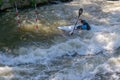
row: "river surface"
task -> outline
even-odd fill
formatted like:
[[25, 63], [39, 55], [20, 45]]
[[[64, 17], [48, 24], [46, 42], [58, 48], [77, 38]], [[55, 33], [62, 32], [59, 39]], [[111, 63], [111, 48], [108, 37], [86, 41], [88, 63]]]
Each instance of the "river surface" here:
[[[55, 5], [50, 5], [38, 7], [38, 17], [39, 21], [36, 23], [35, 18], [34, 9], [19, 10], [19, 14], [21, 22], [21, 29], [19, 32], [17, 29], [17, 23], [14, 9], [9, 11], [10, 12], [0, 14], [0, 28], [1, 26], [0, 33], [0, 80], [120, 80], [120, 35], [120, 7], [120, 1], [107, 1], [97, 0], [74, 0], [73, 2], [67, 3], [62, 3]], [[77, 12], [80, 7], [83, 7], [84, 12], [81, 18], [86, 19], [90, 24], [92, 28], [90, 31], [79, 31], [75, 33], [71, 36], [68, 32], [64, 32], [56, 28], [60, 26], [74, 25], [77, 17]], [[36, 31], [35, 26], [37, 24], [39, 27]]]

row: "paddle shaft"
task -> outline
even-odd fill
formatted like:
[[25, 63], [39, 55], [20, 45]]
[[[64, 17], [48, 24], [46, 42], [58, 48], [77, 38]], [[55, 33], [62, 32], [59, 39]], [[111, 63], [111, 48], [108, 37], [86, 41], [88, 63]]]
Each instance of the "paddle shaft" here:
[[70, 34], [72, 35], [78, 22], [79, 21], [79, 17], [80, 17], [83, 11], [83, 9], [81, 7], [79, 10], [79, 14], [77, 20], [71, 33]]
[[77, 20], [75, 24], [72, 32], [74, 32], [76, 26], [79, 20], [80, 15], [79, 15]]

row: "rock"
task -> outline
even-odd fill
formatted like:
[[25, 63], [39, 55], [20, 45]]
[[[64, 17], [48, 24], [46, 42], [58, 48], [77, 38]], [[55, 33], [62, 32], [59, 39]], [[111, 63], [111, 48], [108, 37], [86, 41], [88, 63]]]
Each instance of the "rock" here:
[[3, 3], [0, 8], [0, 10], [2, 10], [12, 7], [10, 3]]

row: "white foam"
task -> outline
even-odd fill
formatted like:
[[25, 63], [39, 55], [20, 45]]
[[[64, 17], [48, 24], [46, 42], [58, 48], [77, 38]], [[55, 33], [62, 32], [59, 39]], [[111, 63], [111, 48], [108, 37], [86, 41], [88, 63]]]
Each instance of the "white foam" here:
[[[104, 80], [108, 79], [111, 80], [116, 79], [114, 80], [119, 80], [120, 77], [119, 74], [116, 74], [120, 72], [120, 60], [119, 62], [120, 58], [120, 57], [116, 58], [111, 58], [107, 61], [105, 63], [101, 64], [96, 67], [92, 68], [94, 69], [92, 70], [91, 66], [88, 65], [85, 69], [85, 66], [84, 68], [81, 73], [80, 70], [77, 68], [76, 67], [68, 69], [62, 70], [62, 71], [55, 74], [51, 76], [49, 80], [92, 80], [101, 79], [99, 80], [106, 79]], [[112, 62], [112, 66], [111, 64]]]

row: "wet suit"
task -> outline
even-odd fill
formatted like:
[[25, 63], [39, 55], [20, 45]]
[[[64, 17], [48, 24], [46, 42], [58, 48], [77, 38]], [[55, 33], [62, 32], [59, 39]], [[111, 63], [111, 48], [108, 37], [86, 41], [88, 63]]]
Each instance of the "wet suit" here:
[[84, 20], [81, 20], [82, 25], [79, 25], [75, 28], [77, 29], [86, 30], [90, 30], [91, 28], [89, 24]]

